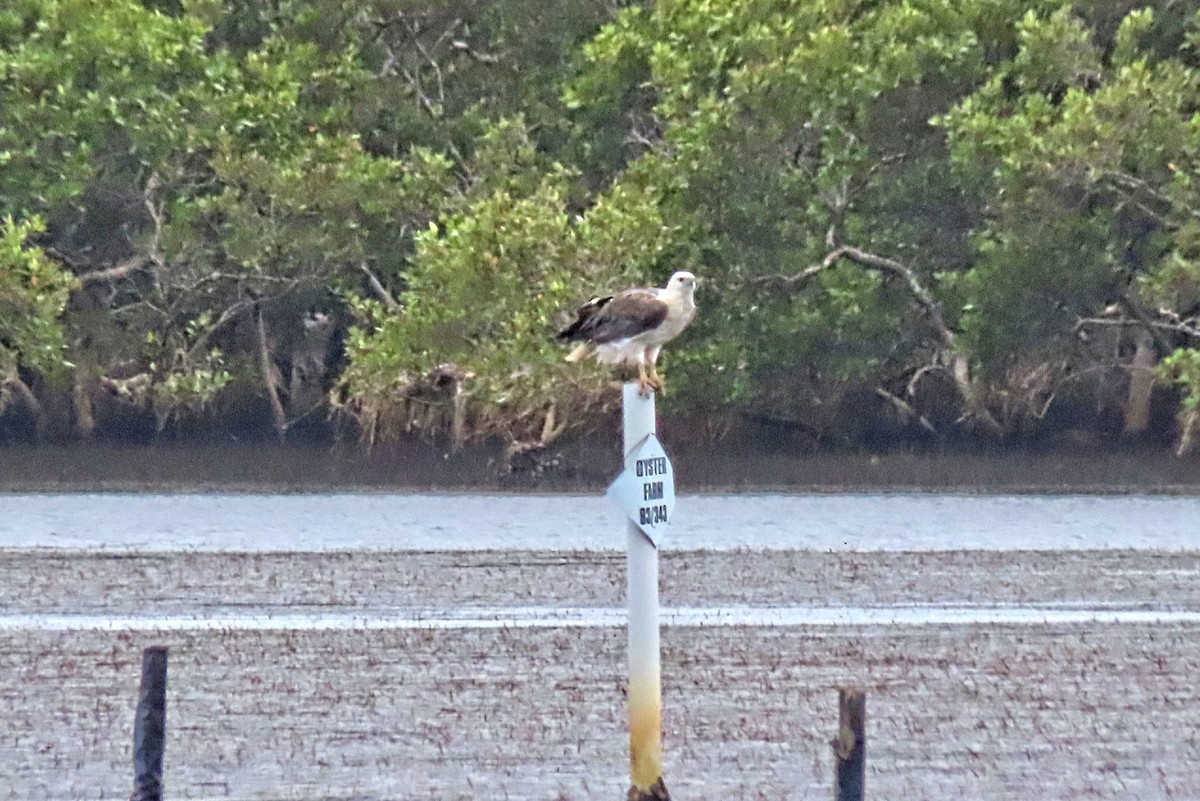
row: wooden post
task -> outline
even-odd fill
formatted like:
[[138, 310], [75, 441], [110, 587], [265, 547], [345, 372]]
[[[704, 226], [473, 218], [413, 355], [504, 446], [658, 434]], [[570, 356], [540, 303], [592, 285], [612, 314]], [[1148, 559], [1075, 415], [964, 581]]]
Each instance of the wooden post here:
[[135, 716], [134, 743], [134, 791], [129, 801], [162, 801], [163, 758], [165, 747], [165, 719], [167, 664], [167, 647], [151, 647], [144, 650], [139, 698]]
[[834, 801], [863, 801], [865, 788], [865, 691], [854, 688], [839, 689], [839, 728], [837, 736], [831, 742], [835, 756]]
[[[627, 574], [628, 620], [630, 763], [631, 786], [627, 795], [628, 801], [668, 801], [669, 796], [662, 777], [661, 681], [658, 596], [658, 549], [635, 523], [627, 521]], [[633, 468], [635, 449], [648, 435], [656, 434], [655, 396], [641, 397], [637, 383], [624, 384], [623, 399], [623, 439], [626, 471]]]

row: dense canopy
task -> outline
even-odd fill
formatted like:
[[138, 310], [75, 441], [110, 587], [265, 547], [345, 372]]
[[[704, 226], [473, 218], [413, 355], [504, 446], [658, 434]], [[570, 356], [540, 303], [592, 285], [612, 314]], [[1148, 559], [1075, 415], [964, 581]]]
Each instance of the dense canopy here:
[[676, 268], [702, 275], [699, 319], [663, 358], [669, 411], [710, 437], [769, 425], [797, 444], [900, 441], [1027, 441], [1066, 431], [1163, 439], [1190, 448], [1200, 396], [1200, 9], [1178, 0], [664, 0], [660, 2], [339, 0], [9, 0], [0, 22], [0, 437], [180, 436], [226, 426], [287, 436], [353, 435], [377, 443], [415, 432], [455, 442], [498, 437], [514, 454], [604, 422], [618, 396], [604, 367], [566, 363], [552, 335], [581, 300], [631, 285], [661, 285]]

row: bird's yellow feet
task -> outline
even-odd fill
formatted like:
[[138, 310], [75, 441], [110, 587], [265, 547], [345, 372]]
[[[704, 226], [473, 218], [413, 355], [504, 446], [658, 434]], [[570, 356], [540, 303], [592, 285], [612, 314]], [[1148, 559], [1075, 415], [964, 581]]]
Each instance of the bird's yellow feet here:
[[638, 375], [637, 379], [639, 396], [643, 398], [648, 398], [658, 387], [654, 374], [648, 374], [646, 363], [638, 361]]

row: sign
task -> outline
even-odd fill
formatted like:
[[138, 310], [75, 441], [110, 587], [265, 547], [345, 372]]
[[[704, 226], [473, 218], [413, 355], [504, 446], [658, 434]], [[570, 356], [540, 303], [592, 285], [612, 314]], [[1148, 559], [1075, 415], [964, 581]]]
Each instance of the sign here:
[[675, 491], [672, 465], [656, 436], [650, 433], [636, 448], [627, 468], [609, 487], [606, 494], [618, 504], [656, 547], [667, 527], [675, 505]]

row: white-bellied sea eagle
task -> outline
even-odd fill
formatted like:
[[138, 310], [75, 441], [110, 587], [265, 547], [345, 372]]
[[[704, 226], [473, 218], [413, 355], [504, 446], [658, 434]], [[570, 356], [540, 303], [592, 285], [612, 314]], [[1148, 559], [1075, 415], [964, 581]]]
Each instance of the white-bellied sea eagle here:
[[678, 271], [671, 276], [665, 288], [638, 288], [628, 289], [611, 296], [593, 298], [578, 309], [576, 321], [557, 334], [558, 339], [580, 343], [565, 358], [571, 362], [580, 361], [594, 354], [598, 361], [609, 364], [636, 365], [638, 372], [639, 391], [646, 396], [650, 390], [661, 390], [665, 383], [656, 371], [656, 361], [663, 346], [681, 333], [694, 319], [697, 309], [694, 298], [696, 276], [687, 271]]

